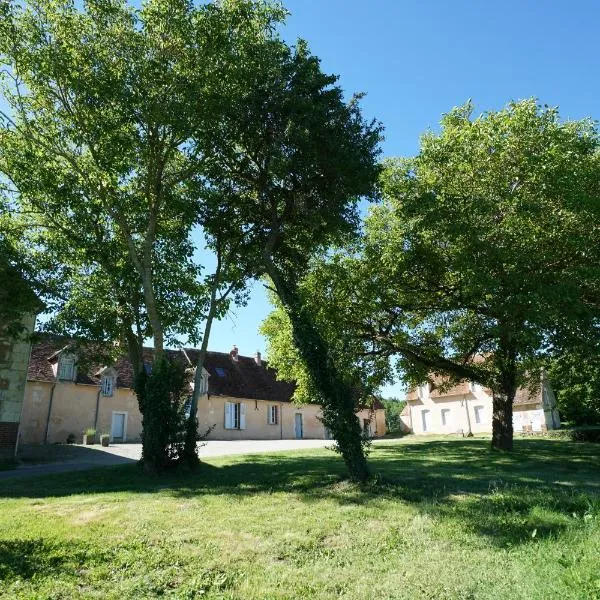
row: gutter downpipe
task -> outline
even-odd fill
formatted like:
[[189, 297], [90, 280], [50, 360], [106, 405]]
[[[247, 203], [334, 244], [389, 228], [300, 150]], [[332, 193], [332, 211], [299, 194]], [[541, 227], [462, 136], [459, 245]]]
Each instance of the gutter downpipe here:
[[[97, 393], [95, 411], [94, 425], [94, 429], [97, 431], [98, 420], [99, 414], [99, 406], [100, 398], [102, 387], [100, 386]], [[116, 384], [115, 387], [116, 389]]]
[[48, 444], [48, 438], [50, 423], [51, 414], [55, 389], [57, 383], [56, 379], [52, 385], [50, 394], [48, 411], [47, 415], [45, 431], [44, 438], [44, 444]]
[[468, 401], [467, 397], [463, 395], [463, 399], [464, 401], [467, 419], [468, 426], [468, 430], [467, 437], [473, 437], [472, 429], [468, 407]]

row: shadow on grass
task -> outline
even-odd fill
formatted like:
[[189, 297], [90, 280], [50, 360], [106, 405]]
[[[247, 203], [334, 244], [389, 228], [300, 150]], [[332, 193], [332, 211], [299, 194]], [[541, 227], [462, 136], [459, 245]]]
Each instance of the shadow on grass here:
[[361, 489], [344, 481], [344, 465], [339, 457], [323, 450], [300, 453], [242, 456], [204, 462], [197, 472], [172, 473], [157, 477], [149, 476], [134, 464], [30, 479], [0, 482], [0, 498], [36, 498], [59, 497], [75, 494], [136, 493], [160, 493], [184, 499], [216, 494], [243, 496], [262, 493], [293, 493], [307, 502], [333, 501], [342, 505], [359, 505], [376, 508], [381, 503], [406, 502], [432, 517], [454, 522], [462, 529], [486, 537], [495, 545], [506, 546], [520, 544], [537, 537], [557, 536], [586, 515], [600, 513], [600, 460], [596, 446], [549, 440], [517, 440], [512, 453], [499, 453], [491, 450], [486, 440], [449, 440], [445, 441], [409, 442], [375, 446], [371, 458], [371, 467], [378, 477], [378, 482]]
[[40, 577], [51, 577], [70, 571], [75, 575], [79, 567], [95, 557], [91, 555], [96, 552], [93, 548], [89, 548], [76, 544], [53, 544], [41, 539], [34, 539], [30, 540], [0, 540], [0, 581], [5, 581], [17, 578], [30, 579], [35, 576]]

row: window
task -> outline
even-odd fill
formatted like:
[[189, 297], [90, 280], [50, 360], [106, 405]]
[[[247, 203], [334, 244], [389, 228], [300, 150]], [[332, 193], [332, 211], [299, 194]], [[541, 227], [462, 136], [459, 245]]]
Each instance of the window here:
[[151, 375], [152, 371], [152, 363], [148, 361], [144, 361], [143, 365], [144, 371], [146, 375]]
[[277, 425], [278, 423], [278, 413], [279, 413], [278, 409], [279, 409], [278, 405], [270, 405], [268, 409], [268, 424], [273, 425]]
[[430, 430], [430, 411], [428, 410], [422, 410], [421, 412], [422, 422], [422, 426], [423, 432], [426, 432]]
[[115, 385], [115, 376], [108, 374], [102, 375], [101, 382], [101, 390], [103, 396], [113, 396], [113, 393]]
[[239, 403], [225, 402], [225, 429], [238, 429], [242, 430], [246, 429], [245, 417], [246, 413], [246, 407], [244, 403]]
[[450, 417], [451, 409], [447, 408], [443, 409], [441, 409], [441, 416], [442, 426], [448, 426], [450, 422]]
[[475, 417], [475, 421], [478, 425], [479, 424], [483, 423], [485, 420], [484, 407], [482, 406], [475, 406], [474, 409]]
[[7, 399], [8, 391], [7, 389], [0, 389], [0, 403], [5, 401]]
[[215, 370], [218, 376], [223, 378], [226, 376], [226, 372], [224, 368], [220, 367], [216, 367]]
[[418, 389], [418, 395], [420, 399], [424, 399], [428, 397], [429, 393], [429, 383], [425, 383], [425, 384], [420, 385]]
[[75, 362], [73, 357], [66, 356], [62, 356], [59, 358], [58, 377], [59, 380], [68, 380], [73, 381], [74, 377], [75, 367]]

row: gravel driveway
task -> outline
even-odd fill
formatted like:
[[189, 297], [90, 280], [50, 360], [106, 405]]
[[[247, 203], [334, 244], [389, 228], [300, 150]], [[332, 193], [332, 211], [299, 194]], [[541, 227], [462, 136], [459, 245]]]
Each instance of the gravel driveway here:
[[[0, 480], [24, 476], [31, 476], [72, 471], [79, 471], [101, 466], [132, 463], [138, 460], [141, 456], [141, 444], [114, 444], [108, 447], [103, 447], [99, 445], [89, 446], [72, 445], [65, 446], [32, 447], [28, 450], [43, 451], [42, 456], [48, 452], [55, 455], [53, 462], [49, 462], [52, 458], [41, 458], [37, 464], [34, 457], [31, 464], [22, 464], [11, 470], [0, 471]], [[232, 441], [209, 441], [199, 444], [199, 454], [201, 458], [232, 455], [276, 452], [281, 451], [328, 447], [334, 443], [329, 440], [294, 440], [254, 440]]]

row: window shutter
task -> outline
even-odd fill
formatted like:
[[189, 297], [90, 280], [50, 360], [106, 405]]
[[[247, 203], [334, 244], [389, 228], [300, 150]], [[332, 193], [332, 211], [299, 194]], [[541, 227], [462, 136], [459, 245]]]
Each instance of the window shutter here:
[[225, 402], [225, 429], [233, 429], [232, 415], [232, 411], [231, 409], [233, 405], [229, 402]]
[[242, 430], [246, 429], [246, 407], [245, 403], [240, 403], [240, 419], [239, 428]]
[[268, 408], [268, 424], [273, 424], [273, 406], [270, 405]]

